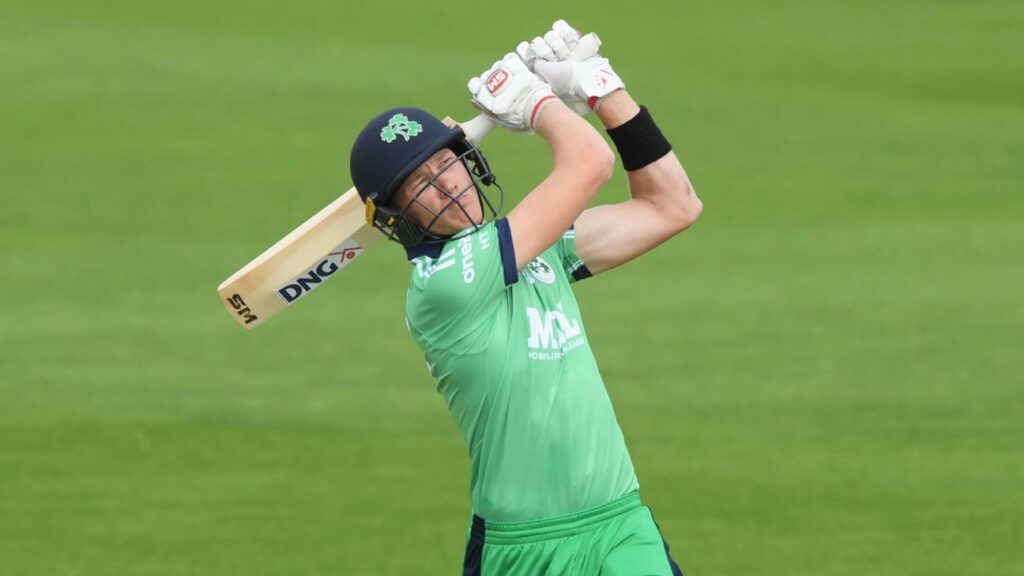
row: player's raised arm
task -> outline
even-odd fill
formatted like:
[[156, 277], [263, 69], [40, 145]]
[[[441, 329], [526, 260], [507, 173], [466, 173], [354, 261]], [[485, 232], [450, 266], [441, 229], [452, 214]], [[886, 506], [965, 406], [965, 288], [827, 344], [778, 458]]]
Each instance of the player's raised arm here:
[[609, 177], [614, 166], [614, 155], [596, 130], [556, 98], [548, 85], [531, 72], [515, 54], [510, 54], [481, 76], [470, 81], [469, 87], [476, 105], [502, 125], [514, 130], [525, 131], [534, 130], [547, 141], [552, 151], [553, 165], [550, 174], [511, 211], [507, 218], [512, 237], [517, 269], [521, 269], [559, 239], [578, 217]]
[[701, 213], [702, 204], [678, 158], [646, 109], [640, 107], [624, 89], [624, 85], [607, 60], [597, 53], [601, 41], [593, 33], [582, 36], [563, 21], [558, 21], [545, 36], [520, 45], [518, 52], [522, 59], [553, 87], [553, 91], [580, 113], [594, 109], [614, 142], [628, 174], [631, 199], [618, 204], [598, 206], [584, 211], [576, 221], [576, 252], [593, 274], [618, 266], [646, 252], [692, 225]]
[[678, 158], [655, 125], [648, 112], [637, 105], [625, 90], [620, 90], [608, 96], [597, 113], [614, 139], [627, 170], [631, 199], [621, 203], [597, 206], [584, 211], [576, 222], [576, 250], [591, 272], [596, 274], [624, 263], [650, 250], [692, 225], [702, 212], [703, 206]]

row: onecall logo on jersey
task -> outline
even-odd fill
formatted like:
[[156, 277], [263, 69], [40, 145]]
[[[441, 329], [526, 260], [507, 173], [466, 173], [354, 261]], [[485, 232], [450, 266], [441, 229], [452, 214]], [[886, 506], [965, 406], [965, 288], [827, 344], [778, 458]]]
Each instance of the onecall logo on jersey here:
[[543, 310], [532, 307], [526, 308], [530, 332], [527, 343], [529, 351], [529, 358], [533, 360], [557, 360], [562, 359], [565, 353], [584, 344], [584, 341], [578, 319], [570, 319], [566, 315], [562, 304], [558, 304], [555, 310]]
[[530, 281], [538, 281], [547, 284], [554, 284], [556, 277], [554, 269], [549, 265], [542, 258], [538, 256], [526, 266], [525, 270]]
[[468, 284], [472, 283], [475, 278], [475, 272], [473, 260], [472, 241], [473, 235], [467, 235], [458, 240], [457, 246], [461, 256], [462, 268], [462, 274], [464, 282]]

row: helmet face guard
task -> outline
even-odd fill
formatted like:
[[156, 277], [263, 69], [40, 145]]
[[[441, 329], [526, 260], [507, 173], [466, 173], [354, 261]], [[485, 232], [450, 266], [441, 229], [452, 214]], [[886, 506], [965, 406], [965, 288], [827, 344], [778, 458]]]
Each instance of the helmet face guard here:
[[[414, 203], [426, 208], [419, 200], [420, 195], [430, 186], [439, 189], [434, 176], [405, 206], [396, 206], [394, 202], [396, 194], [408, 176], [435, 153], [446, 148], [452, 150], [468, 171], [483, 211], [481, 222], [468, 218], [477, 228], [494, 219], [500, 211], [503, 201], [503, 192], [482, 153], [468, 141], [459, 126], [449, 127], [425, 111], [414, 108], [396, 108], [388, 111], [371, 120], [358, 136], [352, 150], [350, 164], [353, 182], [366, 205], [366, 221], [380, 230], [389, 238], [409, 247], [428, 242], [436, 243], [446, 241], [445, 237], [438, 235], [432, 228], [446, 210], [457, 209], [469, 216], [457, 199], [462, 194], [472, 192], [467, 189], [452, 195], [442, 190], [449, 198], [448, 204], [438, 212], [427, 209], [433, 219], [422, 227], [411, 220], [409, 211]], [[497, 207], [483, 190], [493, 185], [498, 189]]]
[[[496, 218], [502, 209], [504, 197], [503, 190], [496, 180], [481, 152], [474, 146], [464, 141], [465, 149], [457, 158], [471, 176], [471, 184], [453, 194], [436, 185], [437, 178], [456, 165], [454, 161], [439, 173], [431, 178], [402, 206], [378, 206], [372, 196], [366, 199], [366, 219], [389, 239], [408, 247], [425, 244], [446, 242], [449, 238], [434, 231], [433, 226], [447, 210], [460, 210], [473, 225], [473, 232]], [[420, 196], [430, 188], [436, 189], [448, 198], [448, 202], [437, 212], [420, 201]], [[476, 193], [481, 209], [480, 222], [467, 212], [459, 200], [466, 193]], [[417, 224], [410, 218], [409, 211], [416, 204], [432, 217], [424, 226]], [[484, 186], [497, 188], [497, 206], [490, 198]]]

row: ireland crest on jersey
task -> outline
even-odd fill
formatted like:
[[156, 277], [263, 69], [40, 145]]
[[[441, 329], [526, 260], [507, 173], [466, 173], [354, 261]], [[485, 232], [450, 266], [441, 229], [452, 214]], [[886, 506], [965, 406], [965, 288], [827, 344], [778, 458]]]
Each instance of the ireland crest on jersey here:
[[545, 284], [553, 284], [556, 278], [554, 270], [544, 259], [539, 256], [526, 266], [525, 270], [531, 280], [539, 281]]

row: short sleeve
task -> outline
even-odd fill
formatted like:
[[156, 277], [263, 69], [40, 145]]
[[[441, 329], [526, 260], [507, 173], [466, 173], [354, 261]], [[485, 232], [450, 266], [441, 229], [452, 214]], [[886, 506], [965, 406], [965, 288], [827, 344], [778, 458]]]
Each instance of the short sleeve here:
[[575, 251], [575, 229], [571, 228], [563, 234], [555, 246], [562, 266], [569, 278], [570, 283], [588, 278], [592, 275], [588, 268]]
[[411, 329], [432, 345], [438, 347], [458, 347], [487, 327], [504, 300], [509, 286], [517, 281], [518, 273], [515, 267], [514, 249], [506, 220], [501, 219], [487, 225], [475, 232], [450, 240], [436, 258], [422, 256], [411, 260], [414, 267], [412, 283], [407, 301], [407, 316]]

